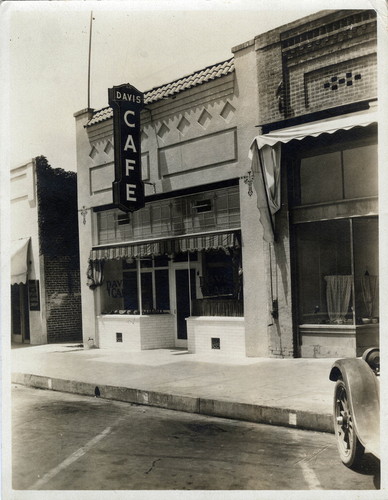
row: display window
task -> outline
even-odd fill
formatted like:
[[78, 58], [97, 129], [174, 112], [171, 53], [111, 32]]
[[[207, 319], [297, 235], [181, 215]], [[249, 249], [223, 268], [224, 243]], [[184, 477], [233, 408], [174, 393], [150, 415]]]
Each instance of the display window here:
[[202, 253], [202, 274], [200, 278], [200, 285], [202, 297], [194, 302], [194, 315], [201, 316], [243, 316], [243, 295], [241, 254], [240, 249], [231, 249], [226, 252], [223, 250], [210, 250]]
[[[170, 312], [169, 277], [168, 264], [170, 259], [166, 256], [156, 257], [150, 257], [138, 260], [134, 259], [127, 259], [107, 261], [105, 267], [105, 279], [101, 291], [101, 308], [103, 314], [148, 314], [160, 314]], [[139, 281], [140, 279], [141, 295], [139, 293]]]
[[296, 241], [297, 249], [299, 324], [354, 324], [377, 323], [379, 315], [378, 278], [378, 225], [377, 216], [351, 219], [326, 221], [301, 224], [296, 227]]
[[378, 279], [378, 229], [377, 206], [378, 185], [377, 176], [377, 148], [375, 131], [371, 129], [367, 131], [340, 132], [329, 137], [307, 140], [304, 148], [298, 151], [292, 172], [291, 209], [295, 245], [294, 250], [297, 279], [295, 289], [297, 300], [297, 320], [299, 325], [314, 324], [353, 325], [379, 322]]

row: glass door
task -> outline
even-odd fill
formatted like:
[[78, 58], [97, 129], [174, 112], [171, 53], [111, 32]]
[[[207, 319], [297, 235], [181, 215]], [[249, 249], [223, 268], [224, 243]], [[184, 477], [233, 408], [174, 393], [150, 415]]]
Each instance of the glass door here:
[[173, 264], [173, 290], [174, 294], [173, 301], [175, 305], [174, 311], [175, 315], [175, 343], [177, 347], [187, 347], [187, 327], [186, 318], [190, 317], [192, 313], [192, 301], [197, 298], [197, 278], [198, 264], [190, 264], [190, 269], [187, 263], [180, 263], [178, 264]]

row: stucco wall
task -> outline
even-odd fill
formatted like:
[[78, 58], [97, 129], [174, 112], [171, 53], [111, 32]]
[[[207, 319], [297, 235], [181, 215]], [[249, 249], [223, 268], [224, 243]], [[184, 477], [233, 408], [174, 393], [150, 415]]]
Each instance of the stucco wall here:
[[[145, 195], [165, 193], [202, 186], [209, 184], [239, 178], [240, 172], [238, 157], [240, 144], [237, 127], [238, 97], [235, 92], [235, 73], [231, 73], [180, 93], [175, 96], [148, 105], [142, 112], [142, 176], [145, 181]], [[101, 313], [101, 305], [105, 298], [105, 289], [91, 291], [86, 285], [87, 262], [92, 246], [98, 243], [97, 237], [96, 216], [92, 209], [112, 202], [112, 183], [114, 176], [113, 120], [109, 119], [86, 128], [84, 126], [93, 114], [85, 110], [75, 114], [77, 135], [78, 203], [79, 212], [81, 287], [82, 292], [83, 328], [84, 345], [91, 345], [92, 341], [97, 344], [95, 316]], [[247, 145], [250, 139], [245, 138], [243, 152], [245, 158]]]
[[[92, 202], [90, 192], [90, 177], [89, 169], [92, 165], [92, 161], [89, 155], [91, 149], [89, 141], [84, 127], [93, 114], [90, 110], [84, 110], [75, 114], [76, 122], [77, 162], [77, 169], [78, 211], [79, 241], [80, 253], [80, 281], [82, 312], [82, 322], [83, 342], [86, 347], [94, 345], [96, 334], [96, 312], [94, 295], [96, 292], [89, 289], [87, 285], [87, 276], [88, 260], [91, 248], [92, 248], [93, 226]], [[92, 342], [87, 340], [92, 338]]]
[[39, 239], [36, 182], [36, 171], [35, 160], [30, 161], [11, 170], [10, 190], [11, 198], [11, 222], [10, 226], [11, 232], [10, 238], [11, 242], [20, 238], [30, 237], [29, 251], [28, 256], [28, 279], [39, 280], [40, 298], [40, 311], [29, 311], [30, 329], [30, 344], [41, 344], [47, 342], [45, 291], [44, 279], [39, 254]]

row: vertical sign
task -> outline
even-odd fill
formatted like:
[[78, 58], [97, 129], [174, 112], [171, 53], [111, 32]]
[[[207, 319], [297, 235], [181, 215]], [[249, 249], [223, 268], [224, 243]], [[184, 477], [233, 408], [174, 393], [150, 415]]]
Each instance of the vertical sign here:
[[39, 280], [28, 280], [28, 287], [29, 303], [29, 307], [30, 311], [39, 311], [40, 309], [40, 305], [39, 284]]
[[113, 108], [114, 131], [115, 179], [112, 186], [113, 190], [113, 202], [121, 211], [130, 212], [140, 209], [144, 206], [144, 186], [141, 176], [141, 149], [140, 126], [140, 113], [144, 103], [144, 99], [143, 94], [134, 87], [127, 84], [108, 89], [109, 97], [109, 105]]

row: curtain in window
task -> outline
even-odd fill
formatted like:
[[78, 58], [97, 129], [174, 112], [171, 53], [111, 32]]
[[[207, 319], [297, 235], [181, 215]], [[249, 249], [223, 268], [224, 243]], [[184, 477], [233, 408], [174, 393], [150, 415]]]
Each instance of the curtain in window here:
[[372, 276], [367, 273], [361, 279], [362, 290], [364, 303], [368, 318], [372, 317], [378, 283], [378, 279], [377, 276]]
[[330, 276], [324, 276], [327, 283], [326, 293], [328, 314], [330, 321], [334, 323], [344, 321], [349, 308], [350, 299], [352, 290], [352, 275], [332, 275]]

